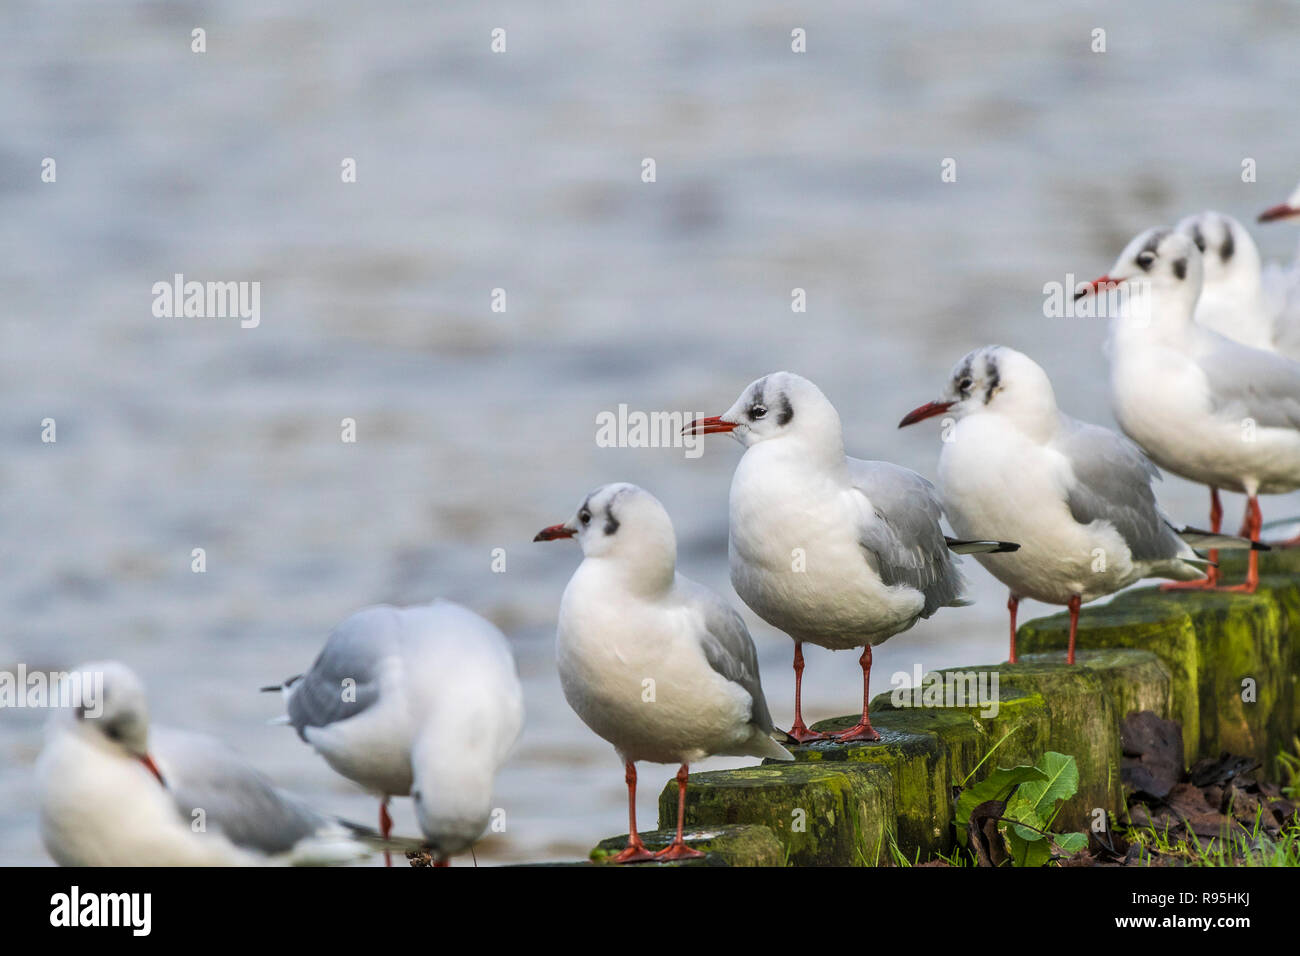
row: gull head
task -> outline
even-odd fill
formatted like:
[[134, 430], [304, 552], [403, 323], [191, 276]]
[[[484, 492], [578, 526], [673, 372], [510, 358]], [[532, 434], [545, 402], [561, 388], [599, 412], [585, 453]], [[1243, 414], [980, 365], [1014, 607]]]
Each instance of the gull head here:
[[1075, 299], [1117, 288], [1128, 297], [1130, 305], [1125, 311], [1132, 317], [1147, 322], [1154, 307], [1164, 308], [1171, 304], [1189, 320], [1201, 291], [1203, 274], [1202, 256], [1191, 237], [1165, 227], [1155, 227], [1140, 233], [1125, 248], [1107, 274], [1082, 285], [1076, 294]]
[[842, 455], [841, 423], [835, 408], [814, 383], [794, 373], [779, 371], [753, 381], [723, 415], [690, 422], [684, 430], [697, 434], [728, 433], [746, 447], [773, 440], [785, 440], [835, 448]]
[[142, 682], [131, 669], [116, 660], [84, 664], [76, 670], [80, 675], [95, 675], [99, 680], [99, 699], [93, 702], [87, 698], [83, 687], [82, 700], [73, 706], [71, 715], [79, 731], [106, 748], [119, 751], [143, 763], [159, 781], [164, 781], [148, 751], [149, 721], [147, 698]]
[[1241, 223], [1229, 216], [1209, 211], [1182, 219], [1177, 225], [1175, 231], [1190, 238], [1201, 254], [1205, 287], [1227, 284], [1241, 285], [1246, 284], [1258, 286], [1261, 266], [1257, 246]]
[[989, 345], [971, 351], [954, 365], [946, 385], [939, 398], [916, 408], [902, 419], [899, 428], [939, 415], [947, 415], [955, 420], [986, 411], [996, 412], [1019, 418], [1041, 418], [1055, 413], [1056, 403], [1050, 380], [1040, 366], [1021, 352], [1001, 345]]
[[586, 557], [622, 556], [659, 563], [675, 564], [676, 542], [670, 518], [659, 500], [641, 487], [624, 482], [601, 485], [586, 496], [571, 519], [562, 524], [549, 526], [538, 533], [533, 541], [545, 541], [563, 538], [577, 538]]

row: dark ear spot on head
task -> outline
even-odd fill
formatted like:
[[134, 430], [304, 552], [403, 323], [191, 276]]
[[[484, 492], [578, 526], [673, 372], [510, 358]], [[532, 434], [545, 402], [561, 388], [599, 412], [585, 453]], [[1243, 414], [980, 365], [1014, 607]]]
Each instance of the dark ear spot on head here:
[[986, 383], [986, 388], [984, 400], [985, 405], [989, 403], [995, 392], [1000, 387], [1000, 373], [998, 365], [991, 355], [986, 357], [985, 373]]
[[793, 418], [793, 408], [787, 396], [783, 393], [778, 395], [777, 405], [779, 410], [777, 419], [778, 425], [783, 426], [787, 425]]
[[1174, 273], [1178, 279], [1185, 279], [1187, 271], [1187, 258], [1179, 258], [1172, 263]]
[[1226, 234], [1224, 241], [1220, 249], [1220, 254], [1222, 261], [1226, 262], [1235, 254], [1235, 242], [1230, 228]]
[[614, 517], [612, 510], [607, 510], [607, 519], [604, 528], [605, 535], [614, 535], [620, 526], [620, 522]]

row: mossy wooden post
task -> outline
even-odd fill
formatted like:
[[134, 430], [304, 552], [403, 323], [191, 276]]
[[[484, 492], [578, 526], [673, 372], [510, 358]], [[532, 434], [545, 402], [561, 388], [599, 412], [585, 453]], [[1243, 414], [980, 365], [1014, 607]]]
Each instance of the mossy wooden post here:
[[[1169, 717], [1183, 724], [1186, 760], [1226, 750], [1258, 758], [1272, 771], [1277, 752], [1289, 744], [1300, 716], [1296, 685], [1297, 641], [1300, 625], [1300, 589], [1295, 578], [1266, 573], [1257, 594], [1166, 592], [1145, 588], [1126, 592], [1101, 608], [1085, 608], [1080, 620], [1078, 643], [1079, 648], [1141, 648], [1155, 653], [1170, 673]], [[1019, 632], [1020, 645], [1030, 652], [1062, 649], [1068, 640], [1068, 616], [1060, 614], [1027, 622]], [[1229, 562], [1223, 572], [1231, 578], [1236, 573]]]
[[[692, 774], [688, 785], [685, 820], [690, 827], [730, 824], [754, 824], [768, 827], [782, 844], [788, 865], [872, 866], [888, 862], [890, 834], [895, 824], [896, 813], [892, 783], [886, 770], [872, 765], [823, 764], [807, 762], [792, 765], [776, 763], [742, 769]], [[670, 780], [659, 797], [659, 815], [661, 830], [677, 819], [677, 784]]]

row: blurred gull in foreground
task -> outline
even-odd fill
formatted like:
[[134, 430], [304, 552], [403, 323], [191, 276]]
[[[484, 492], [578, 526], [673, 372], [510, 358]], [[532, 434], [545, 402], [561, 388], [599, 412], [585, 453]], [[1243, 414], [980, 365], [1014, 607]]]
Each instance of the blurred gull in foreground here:
[[987, 346], [965, 355], [955, 366], [942, 399], [905, 416], [900, 427], [943, 413], [956, 420], [942, 442], [938, 474], [945, 511], [956, 533], [970, 538], [1005, 532], [1022, 546], [1013, 554], [976, 554], [976, 560], [1010, 589], [1010, 662], [1016, 663], [1016, 614], [1020, 599], [1029, 598], [1070, 608], [1068, 663], [1074, 664], [1079, 605], [1113, 593], [1144, 577], [1164, 577], [1182, 581], [1201, 580], [1205, 563], [1189, 545], [1250, 548], [1250, 541], [1186, 529], [1177, 532], [1157, 505], [1151, 483], [1159, 473], [1132, 442], [1105, 428], [1078, 421], [1059, 411], [1050, 381], [1043, 369], [1022, 353], [1002, 346]]
[[361, 859], [375, 850], [364, 831], [319, 813], [278, 789], [220, 741], [204, 735], [150, 726], [144, 688], [136, 675], [118, 661], [86, 664], [78, 672], [103, 675], [101, 704], [58, 710], [49, 723], [46, 744], [36, 764], [42, 840], [53, 859], [63, 866], [212, 866], [343, 863]]
[[843, 741], [880, 739], [870, 722], [868, 708], [872, 648], [945, 606], [962, 606], [962, 578], [949, 552], [1012, 551], [1017, 545], [995, 541], [958, 541], [945, 538], [940, 523], [942, 510], [934, 487], [917, 473], [887, 462], [846, 458], [840, 419], [834, 407], [813, 382], [788, 372], [776, 372], [751, 383], [727, 412], [686, 426], [697, 433], [729, 433], [747, 448], [735, 471], [730, 492], [730, 564], [732, 585], [751, 610], [795, 640], [795, 717], [789, 736], [800, 743], [825, 737], [805, 726], [801, 712], [802, 642], [809, 642], [834, 650], [862, 647], [863, 705], [860, 723], [835, 737]]
[[[742, 755], [792, 760], [792, 756], [769, 736], [774, 728], [760, 683], [756, 652], [744, 622], [732, 607], [710, 590], [676, 573], [676, 540], [669, 516], [656, 498], [635, 485], [619, 483], [602, 486], [589, 494], [570, 521], [542, 529], [535, 542], [577, 537], [585, 556], [562, 596], [557, 629], [557, 661], [565, 698], [590, 729], [612, 744], [624, 762], [629, 804], [629, 843], [613, 860], [617, 862], [666, 861], [703, 856], [684, 844], [683, 827], [688, 765], [713, 754]], [[635, 811], [637, 761], [680, 764], [677, 830], [673, 844], [655, 854], [649, 852], [637, 833]]]
[[[1268, 351], [1250, 348], [1192, 321], [1202, 282], [1202, 257], [1192, 238], [1160, 227], [1136, 236], [1121, 254], [1109, 274], [1085, 285], [1079, 297], [1116, 284], [1130, 291], [1130, 300], [1111, 321], [1108, 348], [1111, 364], [1111, 394], [1115, 415], [1122, 429], [1161, 467], [1211, 488], [1211, 532], [1217, 533], [1221, 526], [1220, 487], [1247, 494], [1249, 501], [1242, 533], [1258, 542], [1262, 519], [1257, 495], [1288, 492], [1300, 487], [1300, 364]], [[1258, 584], [1258, 551], [1251, 551], [1246, 582], [1226, 589], [1253, 592]], [[1204, 582], [1186, 582], [1182, 587], [1219, 588], [1217, 568], [1211, 567]]]
[[380, 833], [388, 838], [392, 824], [386, 808], [390, 797], [411, 794], [422, 833], [437, 864], [445, 865], [449, 857], [470, 848], [489, 824], [494, 778], [523, 729], [523, 698], [512, 653], [504, 635], [491, 623], [459, 605], [438, 600], [431, 605], [401, 608], [380, 605], [356, 612], [335, 628], [310, 670], [274, 688], [285, 696], [289, 723], [336, 771], [380, 796]]

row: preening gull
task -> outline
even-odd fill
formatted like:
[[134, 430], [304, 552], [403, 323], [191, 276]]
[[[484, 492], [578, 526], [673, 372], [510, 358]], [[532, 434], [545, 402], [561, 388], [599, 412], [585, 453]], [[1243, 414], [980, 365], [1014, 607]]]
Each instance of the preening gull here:
[[494, 625], [460, 605], [440, 600], [429, 605], [409, 607], [377, 606], [360, 610], [335, 627], [309, 671], [270, 689], [283, 691], [290, 725], [339, 773], [380, 796], [380, 827], [384, 838], [392, 831], [386, 804], [390, 797], [411, 794], [424, 839], [437, 864], [468, 848], [482, 835], [490, 820], [494, 779], [522, 730], [524, 716], [522, 692], [508, 640]]

